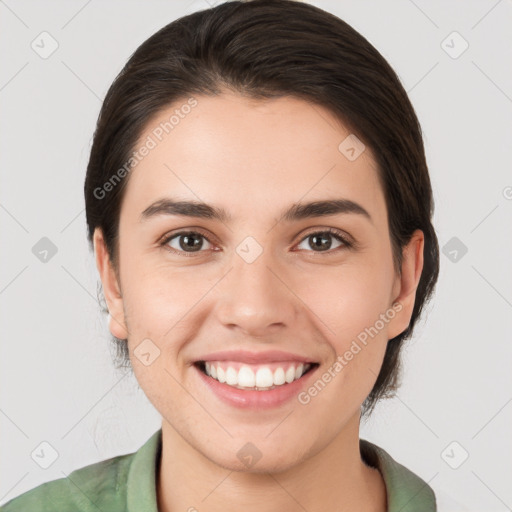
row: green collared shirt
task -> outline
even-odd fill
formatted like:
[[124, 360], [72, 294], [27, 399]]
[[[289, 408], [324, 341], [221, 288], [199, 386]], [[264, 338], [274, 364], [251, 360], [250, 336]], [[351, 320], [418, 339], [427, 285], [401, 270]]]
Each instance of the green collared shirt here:
[[[77, 469], [65, 477], [42, 484], [9, 501], [0, 508], [0, 512], [158, 512], [156, 496], [156, 474], [161, 455], [161, 440], [162, 430], [160, 429], [135, 453], [122, 455]], [[386, 451], [364, 439], [360, 439], [360, 448], [363, 459], [368, 465], [375, 467], [381, 472], [387, 491], [387, 512], [436, 512], [436, 499], [433, 491], [426, 482], [405, 467], [394, 460]]]

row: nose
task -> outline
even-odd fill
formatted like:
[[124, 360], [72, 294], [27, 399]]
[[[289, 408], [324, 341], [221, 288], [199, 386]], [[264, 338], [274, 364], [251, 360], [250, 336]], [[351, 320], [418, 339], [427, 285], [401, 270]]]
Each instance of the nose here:
[[217, 320], [226, 327], [233, 330], [238, 330], [247, 337], [266, 337], [279, 331], [294, 325], [297, 319], [300, 302], [287, 282], [286, 273], [264, 252], [254, 261], [249, 263], [237, 255], [233, 260], [233, 266], [217, 288], [219, 298], [216, 305]]

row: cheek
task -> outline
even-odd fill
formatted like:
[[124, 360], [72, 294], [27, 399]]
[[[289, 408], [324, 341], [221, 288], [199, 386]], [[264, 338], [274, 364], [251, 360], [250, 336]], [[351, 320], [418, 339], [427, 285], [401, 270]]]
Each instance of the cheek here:
[[[330, 367], [331, 374], [335, 374], [334, 383], [326, 397], [333, 393], [332, 397], [337, 396], [336, 403], [345, 406], [363, 401], [371, 390], [380, 370], [388, 340], [387, 332], [389, 323], [395, 312], [390, 310], [389, 298], [393, 280], [392, 267], [382, 262], [374, 261], [367, 264], [341, 266], [319, 280], [312, 279], [303, 289], [304, 302], [309, 306], [315, 315], [310, 315], [311, 319], [316, 315], [324, 326], [322, 330], [332, 352], [332, 362], [338, 361], [339, 365]], [[321, 284], [314, 285], [314, 281]]]
[[178, 352], [182, 344], [194, 338], [204, 316], [206, 305], [211, 304], [207, 299], [213, 296], [212, 289], [219, 280], [219, 267], [201, 265], [180, 267], [165, 262], [165, 258], [146, 258], [142, 257], [126, 261], [124, 280], [123, 296], [129, 331], [134, 338], [133, 344], [139, 339], [148, 338], [153, 340], [166, 355]]
[[[370, 264], [361, 264], [341, 265], [337, 268], [331, 268], [328, 273], [324, 272], [311, 276], [302, 288], [301, 296], [304, 301], [325, 325], [335, 348], [341, 349], [366, 328], [373, 326], [378, 319], [380, 314], [384, 314], [390, 307], [389, 298], [393, 282], [392, 268], [376, 261]], [[383, 329], [379, 322], [380, 330], [385, 331], [386, 323]]]
[[148, 273], [134, 274], [131, 279], [131, 284], [126, 286], [123, 295], [126, 307], [130, 331], [158, 340], [172, 335], [179, 328], [178, 324], [194, 306], [206, 291], [204, 284], [198, 285], [195, 279], [183, 279], [183, 275], [172, 275], [168, 272], [162, 274], [155, 269]]
[[162, 264], [163, 257], [156, 253], [150, 256], [140, 249], [141, 243], [126, 229], [121, 235], [120, 253], [121, 257], [121, 275], [123, 304], [129, 330], [132, 337], [141, 338], [160, 339], [174, 324], [179, 319], [173, 320], [179, 313], [182, 307], [188, 288], [183, 286], [182, 279], [177, 271], [173, 272]]

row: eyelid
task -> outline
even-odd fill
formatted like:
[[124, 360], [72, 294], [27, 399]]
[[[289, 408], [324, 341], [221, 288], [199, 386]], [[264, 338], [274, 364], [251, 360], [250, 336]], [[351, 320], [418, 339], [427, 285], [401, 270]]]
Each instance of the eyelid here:
[[204, 250], [198, 251], [193, 251], [188, 253], [185, 251], [178, 251], [166, 245], [173, 239], [182, 235], [196, 234], [201, 236], [208, 241], [209, 244], [215, 245], [211, 238], [202, 228], [190, 227], [191, 228], [180, 229], [174, 232], [167, 233], [158, 240], [157, 243], [160, 247], [162, 247], [172, 254], [176, 254], [188, 256], [193, 256], [196, 254], [205, 252]]
[[[326, 251], [305, 251], [315, 254], [332, 254], [344, 249], [352, 249], [358, 246], [357, 245], [354, 239], [343, 231], [336, 228], [315, 226], [308, 229], [294, 245], [294, 246], [298, 245], [311, 236], [315, 234], [329, 234], [335, 237], [343, 244], [341, 247]], [[196, 254], [205, 252], [204, 250], [188, 252], [184, 251], [176, 251], [175, 249], [166, 247], [170, 240], [181, 235], [192, 234], [197, 234], [201, 236], [211, 244], [214, 244], [209, 235], [205, 233], [205, 231], [200, 228], [190, 227], [191, 228], [181, 229], [175, 232], [168, 233], [159, 239], [158, 244], [173, 254], [192, 256]]]
[[196, 227], [186, 228], [180, 229], [173, 231], [167, 233], [158, 239], [157, 243], [162, 244], [166, 244], [171, 239], [179, 235], [195, 233], [199, 234], [211, 242], [210, 237], [202, 228]]
[[356, 243], [354, 239], [349, 235], [343, 231], [339, 229], [331, 227], [324, 227], [314, 226], [316, 227], [309, 228], [296, 245], [300, 244], [306, 239], [311, 236], [315, 234], [329, 234], [336, 238], [343, 243], [342, 247], [331, 250], [325, 251], [306, 251], [315, 254], [332, 254], [336, 252], [341, 249], [351, 249], [356, 247]]

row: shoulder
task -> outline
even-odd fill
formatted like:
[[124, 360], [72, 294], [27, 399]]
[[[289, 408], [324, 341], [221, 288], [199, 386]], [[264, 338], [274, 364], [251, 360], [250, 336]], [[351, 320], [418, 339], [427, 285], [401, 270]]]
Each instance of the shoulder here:
[[382, 475], [385, 484], [388, 497], [388, 511], [391, 512], [399, 511], [404, 512], [437, 512], [436, 496], [432, 488], [419, 476], [392, 458], [390, 454], [380, 447], [364, 439], [360, 439], [360, 449], [363, 460], [369, 465], [378, 468]]
[[44, 483], [14, 498], [0, 507], [0, 512], [85, 512], [102, 510], [115, 512], [125, 510], [126, 494], [125, 490], [128, 471], [134, 453], [115, 457], [80, 468], [72, 472], [66, 477]]

